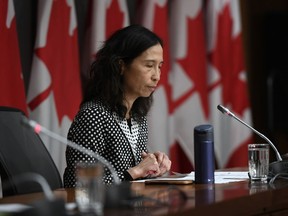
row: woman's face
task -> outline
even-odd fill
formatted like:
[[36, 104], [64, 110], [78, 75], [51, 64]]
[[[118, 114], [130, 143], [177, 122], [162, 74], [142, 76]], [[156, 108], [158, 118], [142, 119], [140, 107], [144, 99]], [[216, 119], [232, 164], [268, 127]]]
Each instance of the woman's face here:
[[150, 96], [153, 91], [155, 90], [160, 79], [161, 71], [161, 67], [163, 63], [163, 50], [161, 44], [156, 45], [151, 47], [145, 51], [139, 56], [135, 58], [129, 66], [123, 66], [122, 69], [122, 75], [123, 73], [125, 99], [133, 103], [138, 97], [146, 97]]

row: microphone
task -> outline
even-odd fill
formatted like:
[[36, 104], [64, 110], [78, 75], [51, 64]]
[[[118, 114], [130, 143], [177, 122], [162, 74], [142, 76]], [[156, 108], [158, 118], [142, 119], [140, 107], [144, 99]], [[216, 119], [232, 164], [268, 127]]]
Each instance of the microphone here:
[[276, 155], [278, 161], [282, 161], [282, 158], [279, 153], [277, 149], [273, 143], [265, 136], [255, 129], [237, 117], [228, 109], [222, 106], [223, 105], [218, 105], [217, 107], [219, 111], [220, 111], [224, 114], [226, 114], [232, 117], [249, 128], [253, 131], [258, 135], [267, 141], [273, 149], [275, 151]]
[[268, 142], [271, 147], [272, 147], [276, 154], [277, 161], [275, 162], [270, 163], [269, 168], [269, 177], [272, 177], [276, 175], [277, 174], [281, 174], [288, 173], [288, 161], [284, 161], [279, 153], [279, 152], [275, 146], [268, 138], [258, 131], [240, 119], [228, 109], [223, 106], [219, 104], [217, 107], [218, 110], [224, 114], [226, 114], [231, 117], [235, 119], [239, 122], [244, 125], [250, 129], [262, 138]]
[[65, 138], [55, 133], [44, 127], [35, 121], [29, 119], [25, 116], [23, 116], [22, 122], [27, 126], [31, 127], [38, 135], [41, 132], [46, 135], [56, 140], [65, 145], [67, 145], [77, 150], [94, 158], [107, 167], [110, 171], [115, 183], [114, 185], [110, 185], [106, 188], [105, 201], [105, 207], [110, 208], [118, 208], [124, 205], [126, 205], [127, 201], [133, 199], [130, 189], [130, 184], [126, 182], [121, 182], [114, 167], [103, 157], [100, 155], [84, 147]]

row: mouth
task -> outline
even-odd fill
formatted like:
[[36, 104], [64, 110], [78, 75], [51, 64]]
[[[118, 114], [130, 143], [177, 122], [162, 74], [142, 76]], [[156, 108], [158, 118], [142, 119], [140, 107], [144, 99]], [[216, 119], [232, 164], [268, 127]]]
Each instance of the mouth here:
[[158, 87], [156, 86], [149, 86], [147, 87], [151, 90], [149, 91], [156, 91], [154, 90]]

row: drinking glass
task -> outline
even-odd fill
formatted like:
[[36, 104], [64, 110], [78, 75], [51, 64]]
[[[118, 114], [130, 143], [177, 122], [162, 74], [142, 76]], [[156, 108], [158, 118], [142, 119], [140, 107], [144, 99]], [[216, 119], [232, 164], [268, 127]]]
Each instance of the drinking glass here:
[[249, 144], [248, 147], [248, 158], [249, 172], [250, 180], [252, 181], [256, 181], [267, 182], [268, 175], [269, 171], [269, 144]]
[[99, 163], [77, 163], [76, 174], [77, 182], [76, 184], [75, 197], [78, 208], [81, 213], [93, 213], [97, 215], [103, 215], [103, 211], [105, 190], [105, 186], [102, 179], [103, 177], [103, 165]]

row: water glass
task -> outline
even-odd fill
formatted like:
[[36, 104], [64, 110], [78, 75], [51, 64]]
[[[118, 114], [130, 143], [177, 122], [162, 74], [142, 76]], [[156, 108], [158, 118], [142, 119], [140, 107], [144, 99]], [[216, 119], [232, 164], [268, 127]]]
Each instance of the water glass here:
[[268, 175], [269, 171], [269, 148], [270, 148], [269, 144], [249, 144], [248, 147], [248, 158], [249, 172], [250, 180], [253, 181], [267, 182]]
[[76, 176], [77, 180], [75, 193], [75, 197], [78, 208], [81, 213], [93, 213], [97, 215], [103, 215], [105, 188], [102, 178], [103, 178], [103, 165], [99, 163], [78, 163], [76, 170]]

